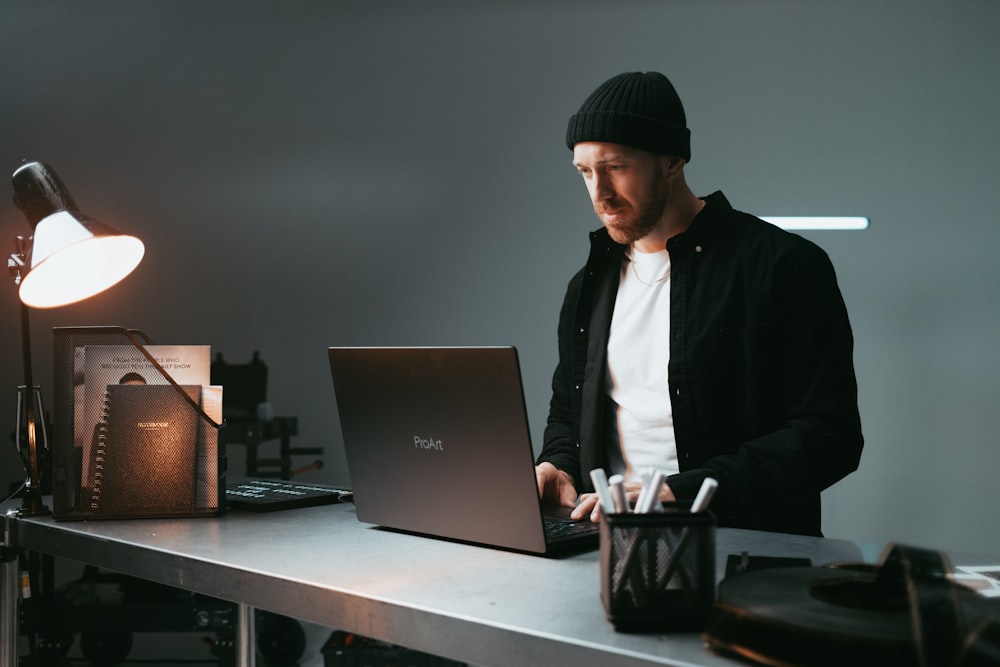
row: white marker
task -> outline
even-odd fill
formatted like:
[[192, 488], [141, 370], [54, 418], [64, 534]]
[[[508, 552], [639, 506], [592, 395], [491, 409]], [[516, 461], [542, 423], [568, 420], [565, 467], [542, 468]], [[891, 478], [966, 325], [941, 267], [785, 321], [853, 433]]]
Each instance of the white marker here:
[[599, 500], [602, 511], [606, 514], [611, 514], [615, 513], [615, 505], [609, 489], [609, 483], [605, 471], [601, 468], [596, 468], [590, 471], [590, 476]]
[[616, 513], [628, 513], [631, 511], [624, 488], [624, 477], [619, 474], [614, 474], [609, 479], [610, 490]]
[[646, 496], [650, 490], [651, 479], [655, 472], [655, 468], [651, 467], [647, 467], [640, 475], [640, 479], [641, 485], [640, 490], [636, 499], [635, 508], [635, 512], [641, 512], [640, 508], [644, 506]]
[[714, 478], [706, 477], [703, 482], [693, 503], [690, 512], [697, 513], [705, 511], [710, 503], [718, 486], [718, 482]]
[[653, 511], [659, 499], [665, 476], [662, 470], [655, 470], [652, 475], [650, 480], [640, 495], [640, 501], [637, 503], [636, 512], [641, 513], [649, 513]]

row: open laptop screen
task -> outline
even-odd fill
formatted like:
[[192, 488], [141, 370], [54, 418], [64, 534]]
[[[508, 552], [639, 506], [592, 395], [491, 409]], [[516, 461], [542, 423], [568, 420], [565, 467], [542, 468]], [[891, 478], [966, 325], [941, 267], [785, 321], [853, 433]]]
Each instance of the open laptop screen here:
[[392, 528], [542, 554], [545, 546], [530, 437], [517, 354], [514, 347], [332, 348], [328, 351], [355, 503], [359, 520]]

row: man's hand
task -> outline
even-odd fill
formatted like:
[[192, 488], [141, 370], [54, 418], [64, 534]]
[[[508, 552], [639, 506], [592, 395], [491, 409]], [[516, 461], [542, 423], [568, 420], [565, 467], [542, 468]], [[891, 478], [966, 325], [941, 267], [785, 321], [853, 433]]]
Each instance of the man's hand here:
[[549, 462], [544, 462], [536, 466], [536, 477], [539, 495], [543, 503], [568, 507], [576, 507], [577, 493], [572, 477], [567, 473], [557, 468]]
[[[577, 506], [571, 514], [571, 519], [580, 520], [589, 516], [590, 520], [595, 523], [600, 521], [601, 509], [597, 493], [585, 493], [579, 497]], [[630, 507], [635, 505], [642, 487], [642, 482], [627, 482], [625, 486], [626, 498]], [[664, 502], [674, 502], [676, 498], [668, 485], [664, 484], [661, 490], [659, 501]]]

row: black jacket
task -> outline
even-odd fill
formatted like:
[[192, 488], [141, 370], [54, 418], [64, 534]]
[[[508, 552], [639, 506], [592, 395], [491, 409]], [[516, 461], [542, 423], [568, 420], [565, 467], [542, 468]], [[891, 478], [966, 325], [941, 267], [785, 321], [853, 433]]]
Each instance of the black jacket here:
[[[732, 208], [720, 191], [710, 196], [688, 229], [667, 242], [672, 265], [669, 382], [680, 471], [666, 480], [678, 499], [692, 500], [706, 475], [720, 481], [712, 507], [721, 526], [820, 535], [820, 492], [857, 468], [863, 444], [853, 363], [853, 335], [830, 258], [813, 243]], [[559, 361], [553, 377], [553, 391], [540, 461], [548, 461], [573, 476], [578, 491], [590, 491], [589, 469], [608, 466], [604, 438], [606, 404], [606, 346], [625, 247], [614, 243], [603, 228], [591, 234], [591, 251], [586, 266], [571, 279], [558, 321]]]

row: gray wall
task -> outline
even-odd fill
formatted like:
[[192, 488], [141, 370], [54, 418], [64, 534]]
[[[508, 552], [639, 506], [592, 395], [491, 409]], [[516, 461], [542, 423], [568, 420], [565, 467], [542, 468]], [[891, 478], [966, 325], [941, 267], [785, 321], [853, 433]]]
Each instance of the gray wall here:
[[[587, 231], [598, 225], [562, 140], [566, 118], [598, 83], [619, 71], [657, 69], [670, 75], [685, 102], [694, 139], [688, 180], [699, 194], [722, 188], [737, 207], [759, 214], [870, 215], [869, 231], [808, 233], [833, 256], [852, 318], [867, 446], [860, 470], [824, 495], [828, 536], [1000, 553], [996, 500], [1000, 309], [994, 256], [1000, 243], [994, 200], [1000, 142], [999, 5], [993, 0], [839, 0], [703, 0], [606, 3], [580, 0], [491, 3], [374, 1], [24, 2], [0, 2], [0, 156], [10, 173], [22, 159], [44, 160], [56, 168], [85, 212], [144, 238], [148, 257], [130, 280], [86, 304], [33, 314], [36, 373], [51, 403], [51, 326], [117, 323], [146, 330], [157, 342], [210, 344], [236, 362], [259, 350], [271, 369], [270, 394], [276, 413], [300, 417], [300, 444], [326, 447], [325, 468], [307, 479], [348, 484], [325, 354], [328, 345], [401, 344], [514, 344], [520, 348], [534, 435], [541, 438], [555, 353], [555, 316], [566, 280], [583, 259]], [[0, 290], [3, 389], [0, 432], [12, 431], [15, 386], [20, 381], [15, 291]], [[28, 231], [22, 216], [3, 195], [0, 222], [7, 238]], [[18, 478], [18, 460], [3, 446], [0, 479]]]

